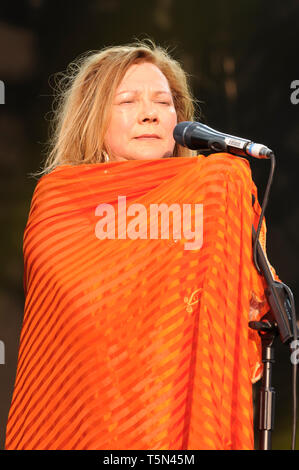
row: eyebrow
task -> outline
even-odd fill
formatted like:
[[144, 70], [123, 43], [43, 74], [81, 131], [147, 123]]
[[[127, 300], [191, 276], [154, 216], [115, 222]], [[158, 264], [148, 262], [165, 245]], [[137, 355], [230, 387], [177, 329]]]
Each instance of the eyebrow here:
[[[121, 94], [128, 93], [140, 94], [140, 91], [138, 90], [124, 90], [119, 92], [115, 95], [117, 96]], [[172, 96], [170, 92], [168, 91], [158, 90], [160, 91], [155, 91], [153, 94], [156, 96], [160, 94], [169, 94], [167, 95]]]

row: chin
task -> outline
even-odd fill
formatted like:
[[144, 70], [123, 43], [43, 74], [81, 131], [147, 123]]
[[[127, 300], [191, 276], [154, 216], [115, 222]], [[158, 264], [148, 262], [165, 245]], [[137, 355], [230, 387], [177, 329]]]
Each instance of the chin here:
[[143, 150], [137, 149], [133, 149], [136, 151], [123, 152], [123, 154], [113, 158], [113, 159], [117, 161], [134, 160], [156, 160], [165, 158], [169, 158], [173, 157], [173, 152], [169, 150], [158, 150], [158, 151], [154, 149], [141, 149]]
[[153, 160], [165, 158], [169, 158], [173, 157], [173, 153], [169, 151], [159, 152], [152, 151], [152, 152], [148, 151], [141, 152], [137, 152], [131, 157], [132, 159], [145, 160]]
[[142, 160], [154, 160], [163, 158], [163, 155], [159, 155], [159, 156], [152, 154], [142, 154], [144, 155], [136, 156], [135, 159]]

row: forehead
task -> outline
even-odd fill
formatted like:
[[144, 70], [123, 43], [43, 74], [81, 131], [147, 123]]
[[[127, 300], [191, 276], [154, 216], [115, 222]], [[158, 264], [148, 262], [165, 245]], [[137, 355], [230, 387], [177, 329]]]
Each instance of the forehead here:
[[145, 62], [131, 65], [126, 72], [117, 89], [118, 94], [121, 90], [137, 89], [147, 87], [154, 88], [159, 87], [159, 89], [164, 90], [170, 93], [170, 89], [167, 78], [157, 66], [151, 63]]

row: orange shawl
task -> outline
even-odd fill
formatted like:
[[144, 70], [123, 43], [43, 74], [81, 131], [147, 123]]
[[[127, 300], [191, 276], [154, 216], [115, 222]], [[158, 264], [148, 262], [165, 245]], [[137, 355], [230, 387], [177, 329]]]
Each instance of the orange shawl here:
[[[249, 318], [258, 318], [265, 312], [264, 281], [254, 267], [252, 259], [252, 224], [257, 225], [259, 204], [252, 205], [252, 194], [257, 195], [247, 160], [227, 154], [215, 154], [208, 157], [172, 158], [59, 167], [39, 180], [34, 193], [24, 237], [24, 268], [25, 310], [19, 350], [17, 373], [7, 427], [6, 449], [177, 449], [253, 449], [252, 384], [261, 374], [259, 336], [247, 327]], [[203, 243], [200, 248], [186, 250], [184, 237], [173, 239], [170, 225], [169, 239], [99, 239], [95, 234], [97, 205], [107, 202], [116, 209], [119, 195], [126, 196], [127, 205], [138, 202], [148, 209], [150, 204], [203, 204]]]

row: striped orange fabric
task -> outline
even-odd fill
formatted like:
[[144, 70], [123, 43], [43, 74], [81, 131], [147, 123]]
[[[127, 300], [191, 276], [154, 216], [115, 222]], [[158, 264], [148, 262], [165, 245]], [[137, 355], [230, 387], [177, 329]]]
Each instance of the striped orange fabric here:
[[[253, 449], [252, 384], [261, 373], [259, 336], [248, 327], [249, 314], [257, 319], [265, 310], [263, 279], [257, 274], [252, 261], [251, 227], [257, 223], [259, 206], [252, 207], [252, 193], [257, 197], [248, 161], [228, 154], [215, 154], [208, 157], [172, 158], [59, 167], [39, 180], [34, 193], [24, 237], [24, 286], [26, 298], [15, 385], [7, 424], [6, 449]], [[185, 249], [186, 237], [173, 237], [171, 220], [169, 238], [143, 239], [120, 238], [101, 240], [96, 236], [97, 205], [107, 203], [117, 210], [118, 196], [126, 196], [127, 207], [134, 202], [147, 209], [147, 218], [140, 223], [150, 227], [150, 204], [190, 204], [193, 216], [197, 204], [203, 207], [203, 245], [195, 249]]]

